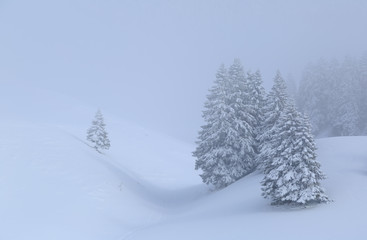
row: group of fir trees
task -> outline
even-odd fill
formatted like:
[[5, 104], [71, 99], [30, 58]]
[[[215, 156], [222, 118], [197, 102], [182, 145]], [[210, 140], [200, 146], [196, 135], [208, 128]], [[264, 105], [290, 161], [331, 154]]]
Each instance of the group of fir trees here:
[[321, 60], [316, 64], [310, 64], [305, 70], [299, 85], [299, 90], [296, 97], [298, 106], [300, 110], [309, 116], [313, 127], [314, 134], [318, 136], [336, 136], [367, 135], [367, 91], [365, 90], [367, 87], [367, 54], [359, 59], [355, 59], [351, 57], [347, 57], [341, 63], [336, 60], [330, 61]]
[[210, 91], [204, 106], [203, 117], [206, 123], [200, 129], [196, 150], [192, 153], [196, 160], [195, 168], [201, 170], [201, 176], [204, 183], [212, 185], [217, 189], [223, 188], [256, 170], [264, 171], [265, 175], [261, 183], [264, 197], [271, 199], [274, 204], [304, 204], [328, 201], [323, 190], [320, 186], [320, 182], [324, 177], [320, 170], [320, 165], [316, 160], [314, 139], [311, 133], [311, 129], [307, 119], [295, 109], [294, 104], [287, 98], [285, 83], [279, 72], [275, 76], [272, 90], [267, 95], [262, 85], [261, 72], [245, 73], [239, 60], [235, 60], [228, 70], [222, 65], [217, 72], [214, 84]]

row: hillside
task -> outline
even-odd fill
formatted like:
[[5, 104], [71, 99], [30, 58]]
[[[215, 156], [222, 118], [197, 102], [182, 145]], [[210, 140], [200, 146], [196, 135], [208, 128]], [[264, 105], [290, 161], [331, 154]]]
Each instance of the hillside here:
[[[78, 240], [169, 239], [348, 239], [364, 239], [365, 234], [363, 213], [367, 211], [367, 147], [367, 137], [349, 137], [318, 139], [318, 159], [322, 165], [322, 169], [328, 177], [322, 184], [334, 202], [305, 209], [293, 209], [270, 206], [269, 201], [262, 198], [260, 188], [261, 174], [254, 173], [223, 190], [212, 192], [204, 185], [194, 168], [194, 158], [190, 155], [195, 147], [188, 144], [121, 119], [108, 112], [104, 114], [111, 141], [111, 150], [102, 155], [97, 153], [84, 142], [85, 134], [96, 109], [88, 107], [74, 99], [39, 89], [21, 88], [2, 88], [2, 100], [0, 105], [4, 111], [0, 132], [0, 239]], [[32, 99], [32, 101], [21, 101], [17, 96], [22, 93], [23, 99]]]
[[318, 153], [322, 168], [329, 178], [323, 182], [328, 194], [335, 202], [304, 209], [270, 206], [267, 200], [262, 199], [259, 183], [262, 177], [256, 173], [249, 176], [221, 191], [210, 194], [191, 205], [190, 209], [185, 209], [182, 214], [162, 224], [158, 224], [135, 233], [131, 239], [269, 239], [365, 239], [365, 225], [363, 215], [367, 210], [365, 203], [367, 199], [367, 188], [366, 184], [367, 176], [367, 137], [342, 137], [317, 140], [319, 148]]
[[365, 225], [361, 214], [366, 211], [367, 189], [366, 183], [367, 173], [367, 137], [357, 137], [322, 139], [318, 141], [319, 160], [328, 178], [324, 183], [327, 193], [335, 202], [306, 209], [290, 209], [283, 207], [273, 207], [260, 196], [260, 185], [261, 175], [253, 174], [221, 191], [211, 193], [201, 182], [193, 168], [193, 161], [190, 152], [192, 147], [164, 136], [126, 122], [110, 121], [108, 124], [113, 145], [110, 152], [100, 155], [84, 143], [82, 127], [54, 126], [37, 126], [33, 124], [9, 124], [1, 127], [0, 176], [0, 212], [2, 217], [0, 221], [0, 239], [202, 239], [242, 239], [247, 236], [253, 239], [328, 239], [343, 238], [363, 239]]

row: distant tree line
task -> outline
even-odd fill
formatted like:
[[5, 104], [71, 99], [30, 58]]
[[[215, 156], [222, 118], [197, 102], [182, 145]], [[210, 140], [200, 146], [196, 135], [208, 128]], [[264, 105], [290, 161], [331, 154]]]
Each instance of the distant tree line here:
[[334, 60], [327, 61], [321, 60], [316, 64], [309, 64], [305, 70], [299, 84], [299, 89], [296, 95], [297, 105], [301, 111], [309, 116], [313, 127], [313, 131], [316, 136], [338, 136], [367, 135], [367, 53], [359, 59], [347, 57], [341, 62]]
[[211, 185], [218, 189], [224, 188], [254, 171], [258, 170], [264, 172], [264, 177], [261, 183], [264, 197], [271, 199], [273, 204], [305, 204], [326, 202], [329, 201], [319, 183], [325, 177], [320, 170], [320, 164], [316, 161], [315, 146], [308, 118], [296, 110], [294, 103], [288, 96], [285, 82], [278, 71], [275, 77], [273, 87], [267, 95], [262, 85], [262, 78], [260, 72], [245, 72], [239, 60], [237, 58], [228, 69], [223, 65], [218, 69], [213, 86], [209, 91], [204, 107], [203, 116], [205, 123], [200, 129], [196, 150], [192, 153], [196, 159], [195, 168], [201, 171], [200, 175], [204, 183]]

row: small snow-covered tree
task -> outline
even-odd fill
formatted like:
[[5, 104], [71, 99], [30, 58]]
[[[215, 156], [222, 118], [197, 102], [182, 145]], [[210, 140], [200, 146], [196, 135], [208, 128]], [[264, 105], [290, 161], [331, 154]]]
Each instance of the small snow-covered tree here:
[[272, 199], [272, 204], [280, 205], [281, 204], [293, 204], [300, 205], [325, 202], [329, 201], [320, 185], [320, 181], [325, 178], [324, 174], [320, 171], [320, 165], [316, 160], [316, 148], [312, 134], [310, 125], [307, 119], [296, 110], [293, 104], [287, 104], [286, 108], [275, 125], [272, 151], [272, 159], [266, 162], [264, 171], [265, 175], [262, 184], [263, 197]]
[[100, 110], [98, 110], [95, 115], [95, 117], [93, 121], [92, 120], [92, 125], [87, 131], [87, 140], [92, 143], [92, 147], [96, 149], [100, 154], [102, 150], [108, 150], [110, 147], [110, 141], [108, 137], [108, 133], [106, 132], [105, 127], [106, 126], [104, 122], [103, 116]]

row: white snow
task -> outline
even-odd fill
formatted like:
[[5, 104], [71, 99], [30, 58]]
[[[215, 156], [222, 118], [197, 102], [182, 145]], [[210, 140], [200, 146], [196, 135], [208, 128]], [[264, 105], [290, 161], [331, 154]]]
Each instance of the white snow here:
[[[270, 206], [270, 202], [261, 197], [260, 181], [263, 175], [255, 173], [248, 176], [220, 191], [212, 192], [204, 185], [194, 168], [194, 159], [191, 154], [195, 147], [115, 117], [104, 111], [106, 126], [111, 142], [111, 149], [103, 156], [85, 144], [85, 134], [96, 109], [84, 106], [79, 114], [74, 104], [73, 110], [68, 107], [50, 110], [65, 113], [72, 111], [76, 120], [74, 125], [68, 120], [66, 124], [47, 122], [38, 123], [16, 113], [13, 119], [3, 119], [0, 130], [0, 239], [13, 240], [71, 240], [176, 239], [365, 239], [367, 234], [365, 215], [367, 211], [367, 137], [346, 137], [322, 139], [317, 141], [318, 151], [318, 160], [322, 165], [322, 169], [328, 178], [322, 183], [333, 202], [304, 209], [295, 209]], [[86, 118], [85, 126], [80, 123]], [[53, 113], [39, 111], [45, 114]]]

